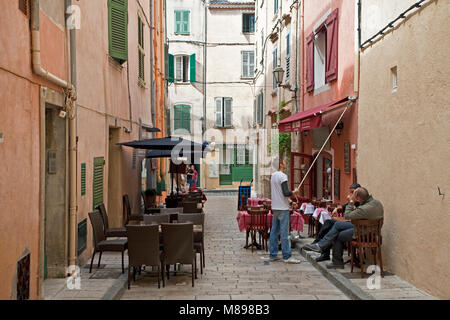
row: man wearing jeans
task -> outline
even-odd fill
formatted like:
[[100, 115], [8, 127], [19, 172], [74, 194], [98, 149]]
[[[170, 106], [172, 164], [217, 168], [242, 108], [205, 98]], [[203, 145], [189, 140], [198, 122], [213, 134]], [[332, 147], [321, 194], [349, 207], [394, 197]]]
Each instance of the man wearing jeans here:
[[[344, 269], [343, 254], [343, 247], [345, 243], [352, 240], [354, 235], [354, 228], [352, 222], [336, 222], [328, 233], [316, 244], [311, 244], [304, 247], [306, 250], [310, 250], [321, 253], [331, 246], [333, 246], [333, 256], [332, 263], [327, 265], [327, 268], [332, 269]], [[373, 198], [369, 193], [367, 189], [362, 187], [356, 189], [351, 197], [349, 202], [345, 210], [345, 218], [349, 220], [365, 219], [366, 220], [376, 220], [384, 217], [384, 211], [383, 206], [379, 200]], [[359, 202], [360, 206], [356, 207], [354, 202]]]
[[[272, 212], [273, 216], [269, 247], [270, 255], [269, 261], [276, 261], [281, 259], [277, 256], [278, 252], [278, 235], [281, 234], [281, 244], [283, 259], [285, 263], [299, 263], [301, 262], [291, 256], [291, 245], [289, 237], [289, 225], [290, 221], [289, 208], [289, 197], [294, 194], [290, 191], [287, 184], [288, 178], [284, 172], [286, 169], [286, 164], [284, 160], [279, 163], [279, 170], [272, 174], [271, 181], [271, 190]], [[296, 188], [293, 193], [297, 194], [300, 192]]]

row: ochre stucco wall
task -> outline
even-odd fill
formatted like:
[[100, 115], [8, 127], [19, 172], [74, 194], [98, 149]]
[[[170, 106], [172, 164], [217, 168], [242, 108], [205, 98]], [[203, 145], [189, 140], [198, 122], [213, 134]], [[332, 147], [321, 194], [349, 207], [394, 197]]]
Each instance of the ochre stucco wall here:
[[[449, 2], [440, 0], [428, 5], [379, 42], [365, 50], [361, 56], [361, 79], [359, 113], [359, 137], [358, 170], [360, 183], [367, 186], [372, 195], [383, 203], [385, 211], [385, 220], [383, 228], [383, 259], [387, 268], [405, 280], [439, 298], [450, 299], [450, 279], [449, 275], [450, 255], [450, 171], [448, 166], [450, 157], [450, 98], [448, 80], [450, 69], [450, 41], [448, 36], [450, 9]], [[395, 65], [398, 69], [398, 91], [393, 94], [390, 70]], [[445, 193], [445, 197], [438, 195], [438, 187]]]
[[[18, 9], [17, 1], [0, 1], [0, 11], [2, 15], [0, 22], [0, 50], [2, 54], [0, 61], [0, 130], [4, 135], [4, 142], [0, 144], [0, 258], [0, 299], [9, 299], [14, 298], [17, 262], [25, 252], [29, 252], [31, 257], [30, 266], [30, 299], [39, 299], [39, 275], [40, 253], [39, 249], [40, 233], [39, 225], [40, 211], [40, 105], [39, 86], [45, 86], [59, 91], [59, 89], [32, 73], [31, 62], [29, 19]], [[44, 13], [40, 12], [41, 43], [45, 45], [51, 43], [46, 49], [41, 51], [43, 67], [60, 76], [65, 78], [64, 32]]]

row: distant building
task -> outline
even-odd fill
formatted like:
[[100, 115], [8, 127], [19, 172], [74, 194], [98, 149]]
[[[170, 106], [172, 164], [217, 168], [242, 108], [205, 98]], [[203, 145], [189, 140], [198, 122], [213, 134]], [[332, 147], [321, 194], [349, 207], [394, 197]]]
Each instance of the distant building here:
[[171, 134], [185, 137], [200, 142], [214, 142], [213, 152], [200, 163], [196, 165], [199, 176], [198, 186], [207, 189], [219, 189], [236, 188], [242, 179], [248, 184], [253, 178], [254, 148], [245, 140], [237, 141], [230, 136], [251, 128], [253, 119], [253, 94], [252, 90], [255, 60], [254, 31], [254, 1], [167, 1], [167, 12], [169, 55], [169, 85], [168, 106], [170, 114], [170, 122]]

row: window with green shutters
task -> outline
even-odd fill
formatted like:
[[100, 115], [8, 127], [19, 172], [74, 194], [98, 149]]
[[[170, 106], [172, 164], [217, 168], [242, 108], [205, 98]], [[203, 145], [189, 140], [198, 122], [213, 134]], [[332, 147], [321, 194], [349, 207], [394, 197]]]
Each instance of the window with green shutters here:
[[179, 55], [173, 56], [175, 55], [168, 54], [168, 81], [178, 83], [188, 83], [188, 82], [192, 83], [196, 82], [196, 54], [188, 55]]
[[143, 20], [139, 14], [138, 15], [138, 66], [139, 64], [138, 71], [138, 78], [139, 82], [141, 85], [145, 85], [145, 59], [144, 38], [144, 25]]
[[86, 163], [82, 163], [84, 164], [81, 164], [81, 196], [84, 196], [86, 193]]
[[93, 207], [94, 211], [95, 209], [99, 204], [103, 202], [103, 192], [104, 186], [103, 188], [104, 172], [104, 157], [94, 158], [93, 182]]
[[122, 63], [128, 59], [128, 0], [108, 0], [108, 11], [109, 33], [109, 53], [111, 57], [117, 60]]
[[175, 34], [189, 34], [190, 32], [190, 11], [186, 10], [175, 10], [174, 14], [175, 16]]
[[181, 130], [186, 131], [190, 133], [191, 131], [191, 106], [187, 105], [175, 105], [174, 108], [174, 131]]
[[257, 97], [257, 111], [256, 109], [257, 117], [257, 124], [263, 124], [264, 115], [263, 100], [263, 96], [264, 98], [262, 91]]

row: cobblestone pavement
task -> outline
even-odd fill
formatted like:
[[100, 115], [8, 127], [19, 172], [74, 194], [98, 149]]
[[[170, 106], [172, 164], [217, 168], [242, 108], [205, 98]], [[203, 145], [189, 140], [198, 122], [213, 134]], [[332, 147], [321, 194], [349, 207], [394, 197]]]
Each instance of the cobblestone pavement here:
[[276, 299], [287, 300], [348, 299], [341, 291], [332, 284], [293, 248], [293, 256], [301, 260], [302, 264], [290, 265], [280, 262], [265, 264], [261, 257], [269, 255], [265, 252], [247, 250], [243, 248], [245, 244], [245, 232], [239, 233], [236, 217], [237, 198], [230, 196], [210, 196], [205, 207], [206, 216], [205, 229], [205, 245], [206, 267], [202, 276], [198, 271], [198, 277], [195, 281], [195, 288], [191, 287], [190, 265], [181, 266], [181, 271], [175, 276], [171, 276], [165, 288], [158, 289], [156, 275], [150, 270], [143, 272], [131, 286], [131, 290], [125, 290], [122, 299], [168, 300], [236, 300], [271, 300]]

